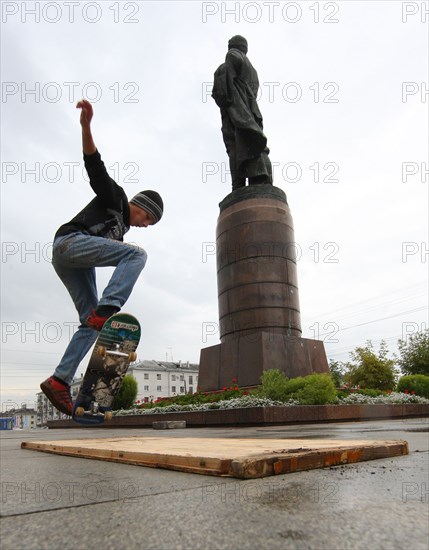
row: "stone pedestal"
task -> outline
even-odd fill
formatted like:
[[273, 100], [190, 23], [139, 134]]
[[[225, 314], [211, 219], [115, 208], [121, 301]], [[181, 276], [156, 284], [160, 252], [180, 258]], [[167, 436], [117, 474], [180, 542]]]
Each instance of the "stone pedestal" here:
[[203, 391], [220, 389], [236, 379], [240, 387], [257, 385], [264, 370], [275, 368], [284, 371], [288, 377], [302, 376], [316, 372], [329, 372], [323, 342], [301, 338], [301, 328], [297, 277], [296, 250], [292, 219], [284, 192], [280, 189], [270, 185], [255, 185], [234, 191], [221, 202], [216, 234], [219, 323], [221, 344], [201, 350], [199, 377], [199, 386]]

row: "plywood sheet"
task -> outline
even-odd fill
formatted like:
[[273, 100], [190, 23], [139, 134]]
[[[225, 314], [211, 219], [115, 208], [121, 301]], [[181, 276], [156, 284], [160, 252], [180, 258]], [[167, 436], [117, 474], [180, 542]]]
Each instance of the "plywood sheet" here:
[[337, 440], [262, 439], [232, 438], [152, 437], [131, 436], [127, 437], [51, 441], [29, 441], [21, 443], [22, 448], [79, 457], [104, 460], [211, 475], [234, 477], [248, 479], [362, 461], [408, 454], [408, 446], [406, 441]]

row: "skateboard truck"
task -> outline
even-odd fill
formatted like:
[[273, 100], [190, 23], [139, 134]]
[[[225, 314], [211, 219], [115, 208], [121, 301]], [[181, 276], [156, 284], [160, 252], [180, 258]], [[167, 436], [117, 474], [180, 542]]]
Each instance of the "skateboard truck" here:
[[87, 415], [104, 417], [105, 420], [111, 420], [113, 415], [111, 410], [103, 412], [99, 410], [99, 405], [97, 401], [92, 401], [88, 410], [81, 406], [76, 408], [75, 412], [76, 416], [82, 416]]
[[119, 351], [120, 347], [120, 345], [116, 345], [116, 349], [114, 350], [107, 350], [105, 346], [99, 346], [97, 349], [97, 354], [103, 357], [107, 355], [112, 355], [122, 357], [127, 357], [130, 362], [135, 362], [137, 358], [137, 353], [135, 352], [126, 353]]

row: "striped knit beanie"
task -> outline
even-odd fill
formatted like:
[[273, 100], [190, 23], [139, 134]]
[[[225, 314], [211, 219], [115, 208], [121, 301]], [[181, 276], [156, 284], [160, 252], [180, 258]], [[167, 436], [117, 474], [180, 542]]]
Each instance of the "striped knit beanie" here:
[[163, 201], [160, 195], [156, 191], [150, 190], [146, 190], [140, 192], [131, 199], [131, 203], [146, 211], [152, 215], [156, 223], [160, 220], [163, 214]]

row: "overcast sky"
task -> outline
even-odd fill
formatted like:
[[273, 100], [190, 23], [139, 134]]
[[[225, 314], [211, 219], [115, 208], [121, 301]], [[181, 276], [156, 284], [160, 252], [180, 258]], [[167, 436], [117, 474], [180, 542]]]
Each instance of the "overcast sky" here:
[[[427, 74], [428, 29], [422, 2], [381, 1], [309, 2], [97, 2], [2, 2], [2, 157], [1, 161], [2, 299], [2, 407], [11, 402], [33, 406], [40, 382], [53, 372], [77, 322], [75, 309], [50, 263], [51, 243], [57, 227], [72, 218], [93, 196], [82, 170], [79, 116], [75, 103], [83, 96], [94, 103], [93, 135], [98, 148], [111, 173], [130, 197], [142, 189], [156, 189], [164, 198], [165, 214], [159, 225], [146, 229], [132, 229], [125, 238], [147, 249], [148, 262], [124, 310], [138, 315], [144, 331], [138, 354], [143, 359], [199, 362], [200, 349], [219, 343], [215, 257], [213, 253], [219, 202], [231, 191], [228, 162], [220, 130], [220, 112], [209, 93], [215, 69], [224, 61], [229, 37], [242, 33], [249, 41], [249, 58], [257, 70], [261, 86], [259, 101], [274, 168], [274, 184], [286, 192], [293, 218], [299, 255], [298, 272], [303, 337], [324, 339], [329, 359], [347, 361], [351, 350], [371, 339], [377, 347], [384, 338], [393, 354], [398, 339], [427, 327], [428, 211], [428, 117]], [[112, 270], [98, 270], [99, 289], [104, 287]], [[84, 360], [77, 374], [87, 367]]]

